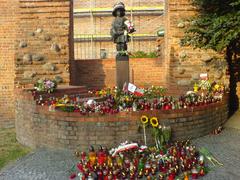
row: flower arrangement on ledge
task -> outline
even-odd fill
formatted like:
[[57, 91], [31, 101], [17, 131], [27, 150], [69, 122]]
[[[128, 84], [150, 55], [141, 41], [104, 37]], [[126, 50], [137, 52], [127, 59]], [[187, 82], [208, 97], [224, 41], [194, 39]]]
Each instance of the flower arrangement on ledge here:
[[[124, 111], [136, 111], [159, 110], [168, 110], [181, 109], [192, 108], [218, 102], [222, 100], [222, 97], [225, 91], [225, 87], [221, 85], [216, 84], [212, 84], [213, 88], [209, 89], [206, 93], [201, 93], [199, 86], [195, 84], [194, 91], [187, 92], [186, 94], [177, 98], [172, 96], [166, 96], [165, 94], [167, 90], [165, 88], [153, 86], [149, 88], [143, 89], [136, 89], [133, 93], [125, 89], [121, 90], [117, 88], [109, 88], [103, 89], [99, 91], [93, 91], [89, 92], [91, 96], [95, 96], [95, 98], [83, 99], [77, 95], [65, 95], [64, 97], [60, 98], [51, 97], [47, 100], [38, 99], [37, 102], [40, 105], [45, 105], [49, 106], [49, 110], [53, 111], [56, 109], [67, 112], [77, 112], [83, 115], [91, 113], [109, 114], [113, 114]], [[51, 83], [51, 87], [54, 85]]]
[[217, 94], [221, 95], [222, 94], [226, 91], [226, 89], [224, 85], [223, 84], [214, 82], [212, 84], [208, 79], [206, 80], [201, 80], [197, 83], [195, 83], [193, 88], [194, 90], [194, 92], [199, 93], [200, 91], [201, 95], [203, 93], [212, 93], [216, 95]]
[[39, 79], [34, 86], [34, 89], [39, 92], [42, 92], [53, 93], [57, 87], [57, 82], [53, 80], [47, 79]]

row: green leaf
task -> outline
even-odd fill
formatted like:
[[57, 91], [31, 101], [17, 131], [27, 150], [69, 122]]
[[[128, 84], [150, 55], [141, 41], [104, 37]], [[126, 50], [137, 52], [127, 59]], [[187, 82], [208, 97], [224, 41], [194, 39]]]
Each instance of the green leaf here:
[[235, 48], [231, 48], [236, 46], [240, 41], [240, 0], [192, 0], [193, 4], [199, 9], [199, 14], [191, 19], [191, 25], [186, 31], [184, 39], [181, 40], [182, 45], [191, 45], [196, 48], [211, 49], [220, 52], [224, 51], [228, 46], [236, 53], [240, 51]]

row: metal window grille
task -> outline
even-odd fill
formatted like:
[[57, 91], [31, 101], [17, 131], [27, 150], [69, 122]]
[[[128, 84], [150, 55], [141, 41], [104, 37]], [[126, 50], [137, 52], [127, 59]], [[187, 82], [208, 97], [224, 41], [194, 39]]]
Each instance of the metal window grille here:
[[[111, 24], [113, 20], [111, 13], [112, 7], [117, 1], [115, 0], [74, 0], [74, 43], [75, 59], [81, 60], [88, 59], [97, 59], [114, 58], [116, 53], [115, 48], [115, 44], [111, 40], [109, 32], [110, 32]], [[136, 30], [137, 30], [131, 38], [131, 43], [130, 41], [128, 47], [130, 54], [138, 51], [142, 51], [146, 53], [155, 52], [157, 47], [156, 38], [157, 40], [157, 31], [163, 27], [163, 19], [164, 5], [163, 1], [159, 0], [123, 0], [126, 6], [127, 12], [127, 17], [132, 20], [135, 25]]]

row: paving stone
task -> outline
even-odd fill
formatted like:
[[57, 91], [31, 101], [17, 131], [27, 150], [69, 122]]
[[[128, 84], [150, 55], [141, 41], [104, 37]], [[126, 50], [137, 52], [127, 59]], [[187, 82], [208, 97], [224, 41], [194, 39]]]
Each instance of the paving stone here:
[[39, 54], [35, 54], [32, 56], [32, 60], [35, 61], [40, 61], [44, 60], [44, 56]]
[[77, 162], [73, 155], [70, 151], [62, 150], [41, 149], [34, 152], [21, 159], [14, 164], [7, 167], [0, 172], [0, 180], [55, 180], [67, 180], [68, 178], [68, 172], [67, 172], [71, 166]]
[[48, 71], [55, 71], [56, 69], [56, 65], [52, 63], [49, 62], [45, 64], [41, 67], [45, 70]]
[[[68, 180], [68, 171], [77, 161], [72, 152], [65, 150], [39, 149], [32, 153], [17, 161], [17, 162], [6, 167], [0, 172], [0, 180]], [[240, 180], [240, 143], [239, 139], [240, 135], [240, 130], [230, 128], [226, 128], [220, 135], [210, 135], [194, 140], [192, 143], [199, 147], [206, 147], [224, 166], [220, 167], [216, 167], [211, 170], [208, 174], [200, 179], [205, 180]]]

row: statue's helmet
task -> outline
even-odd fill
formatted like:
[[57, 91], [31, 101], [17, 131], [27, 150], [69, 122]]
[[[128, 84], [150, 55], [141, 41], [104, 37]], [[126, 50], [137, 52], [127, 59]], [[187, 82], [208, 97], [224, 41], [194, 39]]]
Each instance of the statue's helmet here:
[[122, 10], [125, 15], [125, 6], [123, 2], [119, 2], [115, 4], [113, 8], [112, 15], [116, 17], [117, 15], [116, 14], [117, 10]]

